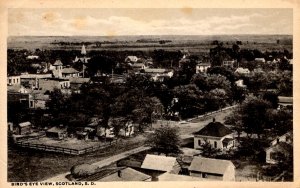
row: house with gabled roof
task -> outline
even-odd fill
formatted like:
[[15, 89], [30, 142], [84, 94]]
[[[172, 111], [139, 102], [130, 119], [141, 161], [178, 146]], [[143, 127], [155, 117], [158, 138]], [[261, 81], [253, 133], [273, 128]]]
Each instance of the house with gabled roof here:
[[67, 68], [63, 68], [61, 71], [62, 77], [67, 78], [79, 77], [79, 73], [81, 73], [75, 69], [71, 67]]
[[230, 148], [235, 147], [235, 143], [232, 131], [220, 122], [215, 122], [214, 118], [212, 123], [211, 122], [203, 128], [200, 130], [194, 133], [194, 149], [198, 149], [202, 148], [202, 144], [206, 143], [207, 142], [210, 144], [212, 148], [220, 149], [221, 150], [225, 150]]
[[210, 158], [198, 157], [194, 157], [191, 164], [189, 168], [190, 176], [197, 177], [205, 178], [209, 179], [225, 181], [235, 181], [235, 167], [234, 165], [231, 161], [227, 160], [223, 160]]
[[175, 174], [177, 174], [180, 172], [181, 168], [176, 158], [174, 157], [170, 157], [166, 156], [158, 155], [147, 154], [142, 164], [141, 168], [144, 169], [155, 171], [163, 172], [167, 172]]
[[291, 156], [293, 155], [293, 150], [292, 145], [284, 142], [280, 142], [274, 145], [271, 145], [271, 146], [265, 149], [266, 155], [266, 163], [273, 164], [277, 164], [279, 162], [279, 158], [282, 157], [281, 161], [282, 160], [287, 159]]

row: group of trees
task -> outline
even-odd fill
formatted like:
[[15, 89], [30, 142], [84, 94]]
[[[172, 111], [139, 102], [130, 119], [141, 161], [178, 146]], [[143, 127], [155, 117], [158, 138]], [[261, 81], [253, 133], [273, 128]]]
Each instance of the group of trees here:
[[286, 108], [277, 109], [276, 101], [276, 97], [269, 94], [262, 97], [248, 96], [230, 115], [226, 117], [226, 122], [231, 125], [234, 130], [240, 135], [241, 132], [245, 132], [248, 136], [248, 138], [251, 138], [253, 134], [256, 134], [259, 139], [262, 135], [266, 138], [273, 135], [280, 135], [284, 134], [288, 131], [292, 130], [292, 109]]

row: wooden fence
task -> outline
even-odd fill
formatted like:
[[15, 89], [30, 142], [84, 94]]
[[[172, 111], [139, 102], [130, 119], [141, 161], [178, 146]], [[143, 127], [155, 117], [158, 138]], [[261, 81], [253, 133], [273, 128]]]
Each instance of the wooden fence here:
[[41, 144], [36, 144], [27, 142], [19, 141], [20, 142], [16, 142], [16, 145], [24, 148], [28, 148], [40, 150], [45, 151], [47, 151], [61, 153], [73, 155], [79, 155], [91, 152], [96, 151], [100, 149], [107, 148], [105, 147], [112, 146], [110, 145], [116, 141], [114, 141], [96, 146], [94, 146], [82, 149], [74, 149], [61, 147], [57, 146], [53, 146]]
[[186, 121], [190, 122], [196, 120], [205, 120], [209, 118], [211, 118], [211, 116], [215, 114], [220, 112], [224, 112], [226, 111], [234, 108], [238, 106], [237, 105], [233, 105], [233, 106], [226, 107], [216, 111], [210, 112], [208, 112], [202, 115], [196, 116], [198, 117], [191, 118]]

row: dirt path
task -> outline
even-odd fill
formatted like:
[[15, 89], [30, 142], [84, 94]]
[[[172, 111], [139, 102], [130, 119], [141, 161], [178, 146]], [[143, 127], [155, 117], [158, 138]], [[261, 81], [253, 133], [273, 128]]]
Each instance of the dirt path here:
[[[109, 165], [119, 160], [127, 157], [133, 154], [150, 149], [150, 147], [141, 146], [141, 147], [136, 148], [119, 154], [115, 155], [103, 160], [93, 163], [93, 165], [95, 165], [101, 168], [105, 166]], [[50, 178], [43, 181], [47, 182], [51, 182], [66, 181], [70, 181], [65, 177], [71, 172], [66, 172]]]

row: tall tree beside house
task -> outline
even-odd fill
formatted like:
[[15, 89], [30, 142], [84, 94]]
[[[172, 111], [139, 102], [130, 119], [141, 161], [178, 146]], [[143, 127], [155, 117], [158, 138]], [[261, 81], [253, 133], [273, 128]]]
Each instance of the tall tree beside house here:
[[167, 126], [163, 126], [157, 129], [156, 129], [154, 133], [148, 136], [147, 141], [146, 139], [146, 144], [150, 146], [153, 150], [157, 152], [167, 154], [165, 155], [173, 154], [177, 154], [182, 152], [180, 149], [180, 137], [178, 131], [179, 130], [174, 127]]
[[266, 123], [268, 109], [270, 108], [270, 103], [262, 99], [252, 96], [248, 96], [239, 107], [236, 112], [240, 118], [241, 122], [242, 122], [243, 130], [251, 137], [252, 134], [256, 134], [260, 138], [261, 135], [265, 133], [265, 130], [267, 126]]

